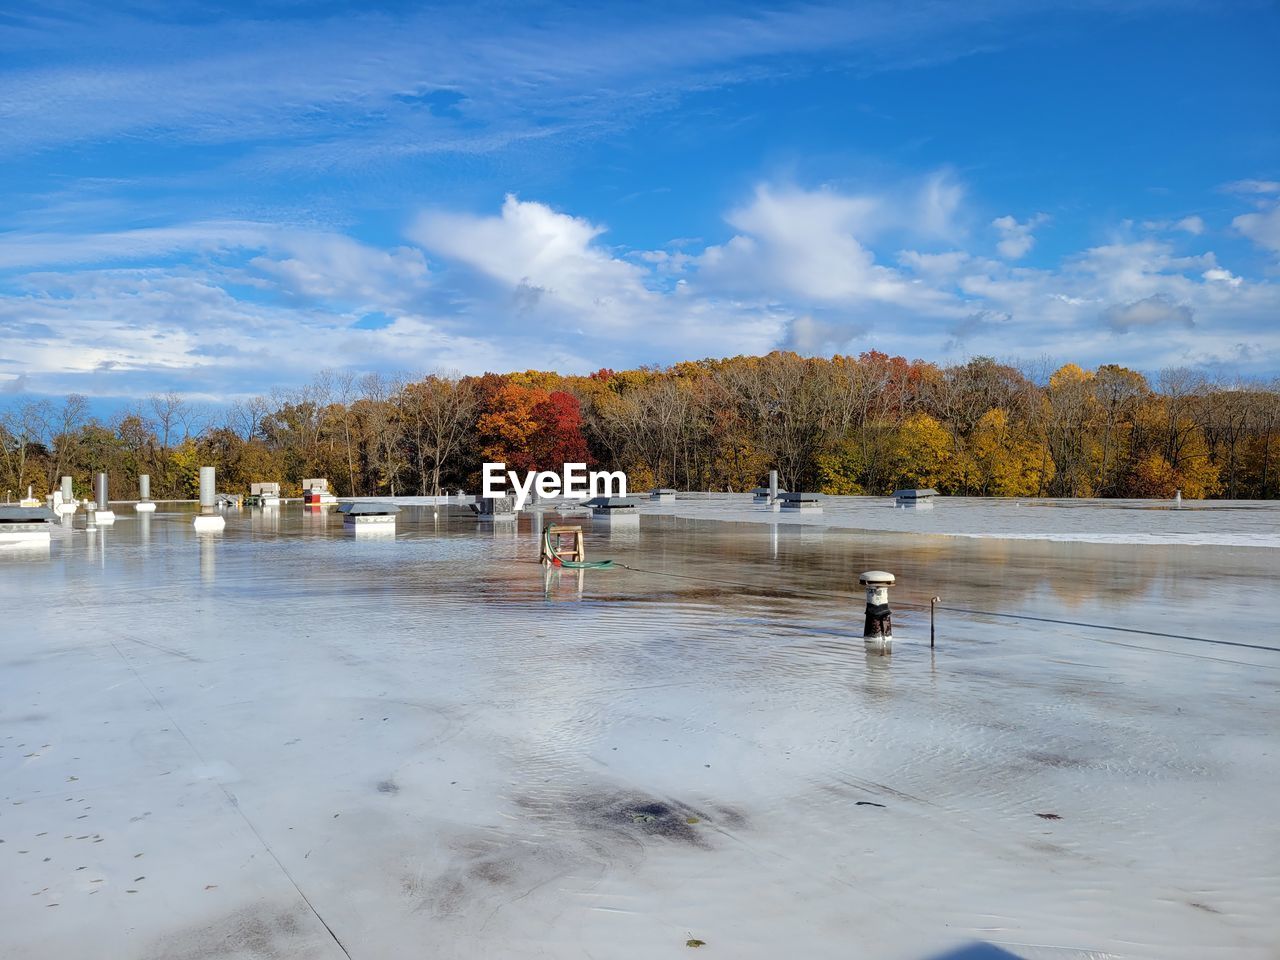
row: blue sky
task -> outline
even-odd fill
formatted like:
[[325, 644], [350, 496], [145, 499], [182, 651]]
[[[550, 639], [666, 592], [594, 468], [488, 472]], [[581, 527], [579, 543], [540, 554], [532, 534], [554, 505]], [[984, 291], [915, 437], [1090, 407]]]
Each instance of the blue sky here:
[[1226, 375], [1280, 374], [1280, 14], [1274, 4], [971, 2], [967, 3], [631, 4], [54, 3], [0, 6], [0, 392], [124, 398], [171, 390], [218, 402], [299, 384], [323, 367], [411, 374], [545, 368], [574, 372], [788, 348], [815, 355], [876, 349], [945, 362], [975, 355], [1156, 368], [1189, 365]]

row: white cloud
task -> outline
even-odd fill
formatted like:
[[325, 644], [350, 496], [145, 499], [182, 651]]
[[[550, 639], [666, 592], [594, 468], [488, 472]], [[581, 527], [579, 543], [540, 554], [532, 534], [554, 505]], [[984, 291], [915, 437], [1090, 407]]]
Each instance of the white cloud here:
[[978, 334], [999, 335], [995, 333], [1001, 325], [1009, 324], [1012, 318], [1007, 314], [986, 310], [979, 310], [965, 317], [951, 326], [948, 331], [950, 338], [943, 346], [943, 351], [947, 353], [954, 352]]
[[714, 296], [692, 296], [683, 283], [667, 294], [649, 286], [658, 286], [655, 274], [638, 264], [618, 257], [598, 242], [605, 228], [542, 204], [508, 195], [498, 216], [435, 212], [423, 214], [408, 231], [409, 237], [437, 255], [475, 271], [489, 281], [488, 288], [474, 291], [476, 308], [497, 334], [518, 322], [549, 336], [574, 335], [586, 340], [609, 341], [613, 352], [643, 350], [642, 356], [668, 358], [686, 351], [725, 352], [766, 350], [776, 342], [787, 318]]
[[918, 275], [928, 277], [935, 281], [955, 277], [973, 261], [972, 255], [964, 251], [949, 251], [941, 253], [924, 253], [913, 250], [899, 252], [898, 263]]
[[[1238, 277], [1218, 264], [1212, 252], [1180, 257], [1168, 243], [1146, 240], [1095, 247], [1071, 257], [1055, 268], [1034, 269], [970, 257], [945, 258], [946, 270], [920, 276], [938, 289], [950, 283], [971, 307], [965, 317], [937, 333], [926, 327], [934, 349], [962, 347], [967, 353], [1045, 355], [1087, 364], [1120, 362], [1142, 369], [1197, 363], [1209, 355], [1208, 342], [1220, 339], [1268, 346], [1280, 356], [1280, 330], [1272, 330], [1265, 319], [1280, 309], [1280, 285]], [[1274, 371], [1274, 362], [1265, 360], [1265, 352], [1249, 353], [1251, 369], [1265, 373]], [[965, 322], [983, 311], [1009, 320], [985, 324]], [[1138, 329], [1159, 331], [1159, 337], [1136, 336]], [[921, 351], [908, 341], [902, 352]]]
[[323, 366], [420, 371], [441, 368], [469, 370], [522, 368], [532, 363], [586, 368], [588, 362], [574, 351], [530, 337], [515, 343], [456, 330], [449, 320], [404, 312], [396, 313], [387, 326], [373, 331], [352, 327], [357, 315], [324, 308], [299, 309], [238, 298], [212, 278], [183, 267], [176, 271], [154, 268], [135, 270], [94, 270], [65, 274], [37, 274], [26, 279], [27, 290], [19, 296], [0, 297], [0, 338], [6, 342], [5, 360], [29, 377], [34, 389], [50, 392], [76, 390], [94, 394], [141, 394], [170, 387], [219, 401], [303, 381]]
[[1175, 229], [1183, 231], [1194, 236], [1199, 236], [1205, 231], [1206, 227], [1204, 220], [1200, 216], [1192, 215], [1181, 219], [1174, 224]]
[[1163, 327], [1194, 327], [1193, 311], [1186, 305], [1175, 303], [1166, 296], [1158, 294], [1138, 301], [1121, 305], [1113, 305], [1104, 312], [1104, 319], [1116, 332], [1125, 333], [1135, 329], [1149, 329]]
[[1218, 267], [1213, 267], [1203, 272], [1202, 276], [1205, 281], [1216, 283], [1224, 283], [1231, 287], [1238, 287], [1243, 281], [1241, 277], [1234, 275], [1228, 270]]
[[829, 355], [840, 351], [843, 345], [850, 337], [850, 330], [846, 327], [818, 320], [808, 313], [792, 318], [785, 347], [807, 356]]
[[1224, 189], [1230, 192], [1244, 194], [1280, 194], [1280, 181], [1273, 181], [1253, 179], [1243, 179], [1226, 184]]
[[198, 221], [181, 225], [92, 233], [62, 233], [14, 232], [0, 235], [0, 269], [117, 262], [155, 261], [180, 254], [213, 254], [240, 249], [264, 249], [285, 231], [277, 225], [248, 221]]
[[[422, 214], [407, 232], [412, 245], [372, 246], [335, 232], [239, 221], [207, 222], [86, 236], [8, 235], [0, 244], [11, 278], [0, 291], [1, 378], [37, 389], [143, 393], [176, 385], [191, 392], [236, 394], [305, 378], [318, 366], [338, 361], [357, 368], [422, 370], [442, 366], [473, 372], [542, 366], [568, 372], [789, 348], [812, 354], [873, 349], [937, 359], [969, 353], [1047, 355], [1084, 363], [1119, 362], [1145, 369], [1183, 363], [1225, 363], [1229, 354], [1259, 372], [1274, 372], [1280, 334], [1269, 321], [1280, 311], [1280, 283], [1237, 275], [1208, 251], [1187, 255], [1158, 237], [1100, 245], [1040, 269], [976, 255], [961, 247], [901, 250], [882, 260], [906, 233], [922, 240], [939, 225], [920, 214], [923, 205], [946, 210], [953, 223], [967, 214], [918, 181], [867, 194], [763, 184], [725, 216], [732, 235], [720, 243], [681, 242], [679, 250], [618, 252], [605, 245], [605, 228], [591, 220], [509, 195], [495, 215], [435, 211]], [[13, 266], [43, 259], [42, 270], [15, 274]], [[298, 344], [324, 343], [325, 361]], [[1234, 354], [1218, 344], [1248, 346]]]
[[1237, 233], [1246, 237], [1259, 246], [1280, 255], [1280, 181], [1248, 179], [1226, 184], [1222, 189], [1239, 195], [1254, 207], [1256, 212], [1239, 215], [1232, 220], [1232, 226]]
[[515, 311], [534, 314], [541, 324], [558, 317], [570, 319], [575, 326], [585, 323], [620, 330], [634, 322], [638, 313], [657, 309], [659, 297], [645, 286], [647, 271], [635, 264], [618, 258], [596, 243], [604, 228], [536, 202], [524, 201], [508, 194], [498, 217], [438, 212], [422, 214], [408, 232], [409, 237], [437, 255], [479, 271], [506, 292]]
[[1048, 214], [1038, 213], [1024, 222], [1019, 222], [1013, 216], [1007, 215], [993, 220], [991, 225], [998, 230], [1002, 238], [997, 244], [997, 249], [1002, 256], [1011, 260], [1017, 260], [1029, 253], [1034, 246], [1035, 240], [1032, 231], [1038, 226], [1048, 221]]
[[1233, 218], [1232, 225], [1236, 230], [1257, 244], [1274, 252], [1280, 253], [1280, 202], [1256, 213], [1244, 214]]
[[302, 298], [331, 301], [366, 309], [379, 309], [410, 304], [427, 288], [429, 279], [426, 261], [420, 250], [406, 247], [385, 251], [365, 245], [339, 234], [295, 232], [273, 239], [272, 247], [281, 251], [281, 256], [263, 255], [249, 261], [250, 266], [273, 278], [288, 291]]
[[964, 187], [949, 173], [944, 171], [934, 174], [928, 178], [920, 192], [918, 202], [918, 219], [914, 226], [918, 234], [932, 238], [953, 239], [959, 234], [956, 219], [965, 195]]
[[1103, 299], [1115, 302], [1133, 301], [1168, 292], [1171, 288], [1182, 289], [1192, 282], [1186, 276], [1187, 271], [1199, 271], [1217, 265], [1211, 253], [1195, 256], [1178, 256], [1168, 244], [1151, 239], [1128, 243], [1120, 242], [1091, 248], [1071, 259], [1067, 265], [1068, 276], [1089, 280]]
[[[893, 224], [896, 214], [887, 210], [885, 201], [875, 196], [842, 194], [830, 189], [807, 190], [759, 185], [749, 203], [730, 212], [725, 219], [738, 233], [726, 243], [707, 247], [698, 262], [698, 279], [704, 286], [827, 305], [875, 302], [923, 307], [941, 304], [943, 299], [892, 268], [879, 264], [865, 242]], [[940, 228], [942, 212], [952, 210], [952, 192], [929, 180], [919, 199], [926, 231]]]
[[218, 262], [237, 261], [247, 254], [255, 254], [235, 278], [261, 286], [265, 278], [280, 290], [299, 297], [338, 300], [371, 309], [405, 302], [425, 289], [429, 279], [426, 262], [419, 250], [403, 247], [388, 251], [364, 244], [342, 234], [257, 221], [199, 221], [186, 224], [97, 233], [59, 233], [15, 232], [0, 236], [0, 269], [118, 265], [123, 266], [153, 266], [165, 261], [185, 262], [196, 256]]

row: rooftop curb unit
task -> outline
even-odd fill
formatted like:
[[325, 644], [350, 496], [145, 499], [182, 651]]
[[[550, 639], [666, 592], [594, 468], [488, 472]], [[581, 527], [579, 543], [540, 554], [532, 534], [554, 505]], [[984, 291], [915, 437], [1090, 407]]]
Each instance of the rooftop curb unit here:
[[280, 505], [280, 486], [278, 482], [253, 482], [251, 486], [250, 494], [245, 500], [246, 505], [264, 507]]
[[48, 545], [50, 541], [52, 524], [59, 516], [46, 507], [14, 506], [0, 506], [0, 546], [9, 545]]
[[314, 506], [337, 503], [337, 497], [331, 492], [328, 479], [322, 478], [307, 478], [302, 481], [303, 497], [304, 505]]
[[815, 493], [797, 493], [779, 492], [779, 498], [782, 510], [809, 512], [822, 512], [822, 495]]
[[638, 522], [638, 503], [635, 499], [628, 497], [597, 497], [586, 501], [585, 506], [590, 508], [593, 519], [609, 521], [622, 520], [632, 520]]
[[652, 501], [662, 503], [675, 502], [677, 491], [669, 488], [654, 489], [649, 496]]
[[479, 521], [486, 522], [508, 522], [516, 520], [515, 498], [510, 496], [501, 497], [477, 497], [475, 501], [468, 505]]
[[400, 507], [392, 503], [359, 501], [361, 502], [343, 502], [337, 510], [342, 514], [344, 531], [360, 535], [394, 535], [396, 531], [396, 516], [400, 511]]
[[[753, 502], [760, 503], [767, 503], [771, 501], [771, 490], [767, 487], [758, 487], [753, 489]], [[780, 489], [777, 492], [779, 496], [785, 495], [787, 491]]]
[[938, 495], [936, 490], [931, 488], [919, 489], [904, 489], [896, 490], [893, 495], [896, 506], [916, 508], [925, 508], [933, 506], [934, 498]]

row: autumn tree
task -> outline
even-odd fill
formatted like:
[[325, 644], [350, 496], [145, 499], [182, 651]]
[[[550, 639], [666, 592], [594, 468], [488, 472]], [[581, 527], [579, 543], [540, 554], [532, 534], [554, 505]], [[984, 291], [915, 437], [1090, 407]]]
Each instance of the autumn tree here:
[[1045, 442], [1036, 440], [1024, 427], [1013, 422], [1002, 408], [997, 407], [985, 413], [974, 428], [966, 457], [971, 476], [968, 484], [983, 496], [1002, 497], [1036, 496], [1045, 486], [1054, 468], [1054, 459], [1048, 455]]
[[464, 377], [435, 374], [410, 381], [346, 370], [325, 370], [304, 386], [234, 403], [216, 425], [201, 407], [179, 392], [162, 393], [103, 422], [92, 419], [86, 398], [15, 398], [0, 408], [0, 481], [13, 493], [30, 483], [48, 491], [67, 473], [85, 494], [93, 471], [108, 470], [114, 497], [135, 496], [139, 473], [150, 473], [156, 498], [193, 495], [198, 465], [213, 464], [225, 485], [244, 487], [257, 480], [280, 480], [287, 489], [306, 476], [328, 476], [340, 494], [437, 492], [450, 483], [476, 484], [482, 460], [504, 461], [513, 469], [553, 469], [578, 461], [629, 472], [633, 486], [672, 485], [686, 489], [743, 491], [757, 485], [776, 467], [786, 487], [840, 494], [885, 495], [898, 486], [929, 486], [952, 494], [1164, 497], [1181, 488], [1185, 496], [1280, 497], [1280, 384], [1214, 379], [1186, 370], [1164, 371], [1152, 386], [1141, 373], [1115, 365], [1020, 369], [984, 356], [945, 367], [869, 351], [855, 357], [809, 358], [786, 352], [695, 361], [578, 376], [538, 370]]
[[1067, 364], [1055, 371], [1049, 379], [1044, 402], [1047, 411], [1045, 455], [1041, 466], [1047, 470], [1049, 462], [1053, 464], [1052, 481], [1048, 488], [1050, 495], [1060, 497], [1087, 497], [1093, 493], [1093, 482], [1097, 475], [1097, 463], [1101, 456], [1097, 427], [1100, 417], [1093, 383], [1094, 375], [1074, 364]]
[[952, 486], [955, 450], [953, 436], [939, 420], [926, 413], [919, 412], [908, 417], [897, 432], [894, 454], [894, 485], [899, 488], [937, 489], [941, 492], [949, 492]]
[[829, 365], [802, 358], [793, 353], [774, 352], [764, 357], [748, 358], [726, 371], [725, 381], [737, 403], [741, 420], [752, 430], [756, 446], [778, 470], [783, 484], [791, 489], [802, 489], [816, 479], [818, 456], [830, 440], [833, 414], [833, 396], [830, 386]]
[[1131, 462], [1134, 425], [1140, 405], [1150, 391], [1147, 380], [1140, 374], [1118, 365], [1103, 365], [1096, 370], [1091, 383], [1098, 414], [1096, 433], [1100, 447], [1096, 472], [1091, 487], [1096, 495], [1116, 495]]
[[476, 424], [483, 457], [488, 461], [505, 463], [508, 470], [560, 470], [565, 462], [587, 462], [590, 458], [582, 428], [583, 422], [577, 398], [564, 391], [548, 392], [540, 388], [506, 383], [493, 394]]

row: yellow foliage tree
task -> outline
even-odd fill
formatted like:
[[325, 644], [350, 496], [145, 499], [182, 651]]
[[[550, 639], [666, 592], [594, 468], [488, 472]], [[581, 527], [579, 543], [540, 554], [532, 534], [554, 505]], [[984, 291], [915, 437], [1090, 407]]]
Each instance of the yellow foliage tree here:
[[177, 489], [188, 499], [199, 499], [199, 469], [201, 465], [201, 457], [194, 441], [186, 440], [179, 446], [172, 449], [169, 454], [170, 466], [170, 475], [174, 478]]
[[862, 495], [866, 492], [858, 479], [865, 473], [859, 447], [849, 443], [843, 443], [836, 450], [820, 455], [817, 459], [819, 478], [819, 492], [829, 495]]
[[496, 392], [490, 410], [480, 417], [477, 426], [482, 443], [481, 454], [488, 461], [515, 463], [514, 469], [526, 468], [521, 459], [539, 427], [534, 409], [549, 398], [544, 390], [506, 383]]
[[1202, 499], [1216, 495], [1221, 491], [1220, 466], [1210, 461], [1208, 454], [1208, 449], [1202, 434], [1198, 432], [1181, 448], [1178, 462], [1174, 468], [1178, 487], [1187, 499]]
[[1134, 468], [1133, 475], [1134, 491], [1138, 496], [1156, 498], [1170, 498], [1178, 488], [1178, 477], [1173, 468], [1163, 456], [1157, 453], [1151, 453], [1139, 461]]
[[1056, 468], [1055, 483], [1049, 492], [1055, 496], [1091, 496], [1103, 451], [1099, 442], [1101, 410], [1094, 389], [1095, 375], [1070, 362], [1060, 368], [1050, 377], [1043, 406], [1046, 438], [1051, 456]]
[[986, 496], [1034, 496], [1042, 490], [1052, 471], [1052, 461], [1043, 444], [1034, 441], [1010, 426], [1008, 415], [1002, 408], [993, 408], [981, 417], [974, 431], [968, 458], [972, 471], [972, 485]]
[[894, 451], [896, 485], [900, 487], [923, 488], [932, 487], [946, 493], [951, 487], [954, 450], [951, 434], [938, 420], [928, 414], [916, 413], [907, 418], [898, 431]]
[[1088, 385], [1094, 380], [1093, 372], [1086, 371], [1075, 363], [1067, 363], [1061, 367], [1050, 376], [1049, 383], [1049, 389], [1059, 391], [1071, 388], [1078, 385]]

